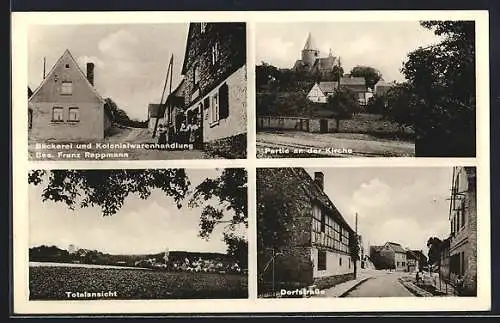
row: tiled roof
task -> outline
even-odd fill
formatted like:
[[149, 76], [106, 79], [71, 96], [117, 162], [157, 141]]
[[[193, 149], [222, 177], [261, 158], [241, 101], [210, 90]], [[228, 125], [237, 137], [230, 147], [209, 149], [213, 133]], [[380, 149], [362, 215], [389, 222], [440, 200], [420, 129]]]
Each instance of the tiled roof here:
[[330, 199], [321, 189], [306, 171], [302, 168], [292, 168], [294, 174], [302, 179], [302, 188], [304, 189], [305, 193], [309, 195], [311, 199], [315, 200], [320, 203], [332, 214], [334, 218], [343, 224], [345, 228], [351, 232], [355, 232], [354, 231], [347, 222]]
[[342, 77], [340, 80], [340, 84], [343, 85], [366, 85], [366, 83], [365, 78], [361, 77]]
[[393, 251], [397, 252], [406, 253], [405, 249], [403, 249], [401, 245], [398, 243], [390, 242], [386, 242], [385, 246], [386, 245], [388, 245]]
[[334, 91], [337, 87], [338, 82], [320, 82], [318, 85], [322, 92], [326, 94], [326, 93], [330, 93], [334, 92]]

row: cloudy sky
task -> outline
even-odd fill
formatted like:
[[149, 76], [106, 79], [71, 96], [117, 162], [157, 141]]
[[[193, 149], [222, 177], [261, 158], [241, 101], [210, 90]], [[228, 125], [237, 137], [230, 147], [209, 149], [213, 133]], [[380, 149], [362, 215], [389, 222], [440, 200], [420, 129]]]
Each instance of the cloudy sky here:
[[[201, 209], [184, 206], [178, 210], [172, 198], [166, 196], [160, 191], [154, 191], [148, 200], [141, 200], [138, 196], [130, 195], [118, 213], [112, 216], [102, 216], [100, 208], [86, 208], [73, 211], [69, 210], [66, 205], [49, 201], [41, 202], [42, 186], [29, 185], [30, 234], [30, 247], [42, 245], [55, 245], [66, 250], [71, 243], [80, 248], [93, 249], [114, 254], [137, 254], [162, 252], [167, 248], [172, 251], [226, 252], [226, 246], [222, 239], [222, 232], [221, 228], [216, 229], [208, 241], [198, 237], [198, 226]], [[189, 169], [187, 173], [193, 188], [207, 177], [213, 178], [220, 174], [218, 170], [205, 169], [201, 170], [195, 170]]]
[[33, 90], [37, 88], [43, 77], [43, 58], [46, 57], [46, 68], [47, 74], [66, 49], [70, 51], [85, 72], [86, 63], [90, 61], [95, 62], [95, 85], [100, 94], [104, 97], [110, 97], [132, 118], [143, 120], [147, 119], [147, 107], [149, 103], [159, 103], [162, 93], [170, 57], [174, 56], [173, 90], [180, 80], [180, 73], [183, 61], [188, 28], [188, 24], [156, 24], [104, 25], [80, 25], [51, 26], [47, 25], [32, 26], [29, 31], [28, 40], [28, 79], [29, 85]]
[[404, 22], [335, 22], [295, 23], [265, 23], [257, 24], [256, 37], [256, 63], [265, 62], [281, 68], [291, 68], [300, 55], [306, 41], [308, 32], [311, 32], [313, 38], [320, 51], [320, 57], [326, 57], [331, 49], [334, 56], [339, 57], [346, 74], [356, 65], [366, 65], [374, 67], [380, 71], [386, 81], [401, 81], [405, 78], [400, 71], [407, 54], [418, 47], [436, 43], [439, 39], [433, 32], [420, 26], [417, 21], [406, 21]]
[[422, 250], [427, 254], [426, 242], [429, 237], [436, 236], [442, 239], [448, 236], [450, 226], [448, 220], [449, 203], [448, 198], [452, 175], [452, 168], [412, 167], [398, 167], [350, 168], [338, 168], [306, 169], [313, 179], [315, 170], [324, 172], [325, 191], [354, 230], [355, 226], [355, 213], [358, 212], [358, 233], [362, 235], [366, 251], [367, 245], [382, 245], [388, 241], [400, 243], [404, 247], [413, 249]]

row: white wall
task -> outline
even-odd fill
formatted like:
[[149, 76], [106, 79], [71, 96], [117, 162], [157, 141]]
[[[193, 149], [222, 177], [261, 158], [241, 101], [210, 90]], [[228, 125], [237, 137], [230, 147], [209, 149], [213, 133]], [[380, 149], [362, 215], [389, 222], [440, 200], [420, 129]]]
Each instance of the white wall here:
[[[354, 263], [351, 261], [350, 256], [343, 254], [330, 251], [326, 251], [326, 270], [318, 271], [317, 265], [318, 253], [318, 249], [313, 247], [311, 250], [311, 254], [314, 266], [313, 269], [313, 278], [347, 274], [354, 272]], [[342, 258], [342, 265], [340, 266], [339, 258]]]

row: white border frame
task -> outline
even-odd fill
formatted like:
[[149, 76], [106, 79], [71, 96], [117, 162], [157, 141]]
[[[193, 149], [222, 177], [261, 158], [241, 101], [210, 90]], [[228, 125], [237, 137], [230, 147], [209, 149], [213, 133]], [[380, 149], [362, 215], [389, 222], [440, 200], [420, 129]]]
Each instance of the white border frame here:
[[[491, 305], [490, 215], [489, 114], [489, 19], [487, 10], [477, 11], [320, 11], [254, 12], [250, 11], [218, 12], [31, 12], [12, 14], [12, 46], [13, 184], [13, 232], [14, 314], [119, 314], [174, 313], [323, 312], [355, 312], [456, 311], [489, 310]], [[255, 23], [264, 22], [375, 21], [399, 21], [404, 20], [475, 20], [476, 28], [477, 158], [365, 158], [257, 159], [255, 139]], [[106, 161], [102, 162], [82, 161], [28, 161], [27, 122], [27, 38], [29, 25], [44, 24], [114, 24], [195, 22], [193, 21], [243, 21], [247, 23], [247, 80], [248, 160], [182, 160]], [[88, 301], [28, 301], [28, 192], [27, 169], [54, 168], [158, 168], [179, 167], [180, 163], [187, 168], [244, 167], [248, 169], [249, 189], [249, 300], [110, 300]], [[255, 167], [283, 167], [287, 166], [302, 167], [380, 167], [477, 166], [478, 262], [478, 280], [477, 297], [403, 298], [374, 298], [256, 299], [256, 274]]]

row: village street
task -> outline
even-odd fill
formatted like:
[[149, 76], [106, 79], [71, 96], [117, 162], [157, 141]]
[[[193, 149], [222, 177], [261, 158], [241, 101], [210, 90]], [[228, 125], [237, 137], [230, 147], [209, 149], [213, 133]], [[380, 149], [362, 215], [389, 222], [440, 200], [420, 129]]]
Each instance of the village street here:
[[[369, 156], [404, 157], [411, 157], [415, 156], [415, 144], [411, 142], [381, 139], [373, 136], [360, 134], [336, 133], [330, 133], [318, 134], [306, 132], [294, 131], [279, 132], [263, 131], [259, 131], [256, 136], [257, 146], [257, 157], [261, 158], [306, 157], [336, 157]], [[289, 153], [271, 153], [265, 148], [274, 149], [289, 149]], [[293, 149], [303, 149], [305, 153], [293, 154]], [[353, 151], [351, 152], [337, 152], [331, 150], [333, 149], [343, 149]], [[312, 147], [318, 150], [311, 154], [306, 151]]]
[[397, 280], [401, 277], [409, 273], [389, 272], [385, 272], [385, 274], [375, 276], [367, 280], [356, 287], [351, 291], [347, 293], [344, 297], [398, 297], [415, 296], [410, 292]]

